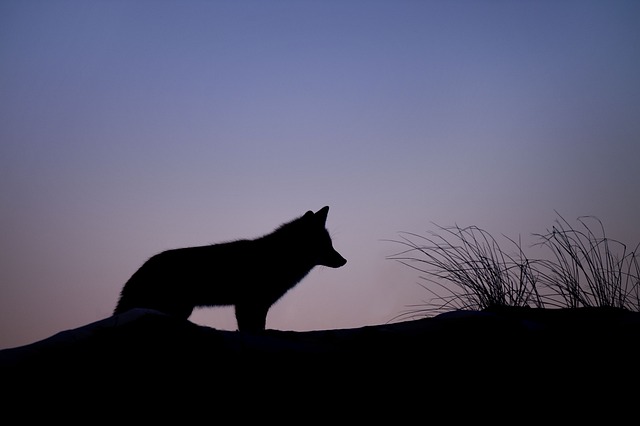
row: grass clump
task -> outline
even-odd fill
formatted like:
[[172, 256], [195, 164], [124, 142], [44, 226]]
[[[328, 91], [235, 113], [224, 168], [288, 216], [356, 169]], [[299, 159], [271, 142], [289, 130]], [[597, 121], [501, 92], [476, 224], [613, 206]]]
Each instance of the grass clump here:
[[[581, 226], [577, 229], [571, 226], [562, 216], [546, 234], [537, 234], [540, 240], [539, 244], [549, 249], [552, 255], [550, 259], [542, 260], [543, 272], [540, 276], [541, 280], [554, 296], [559, 296], [562, 301], [561, 307], [573, 307], [590, 306], [623, 308], [634, 311], [640, 311], [640, 265], [636, 254], [640, 244], [629, 253], [626, 245], [619, 241], [607, 237], [602, 222], [593, 216], [578, 217], [578, 222]], [[594, 227], [600, 232], [595, 233]]]
[[[409, 306], [407, 311], [398, 315], [395, 319], [428, 316], [456, 309], [482, 310], [492, 307], [569, 307], [603, 306], [622, 308], [635, 311], [640, 311], [640, 263], [636, 255], [639, 245], [631, 252], [620, 242], [606, 237], [602, 223], [593, 217], [582, 217], [578, 219], [581, 228], [576, 229], [559, 215], [555, 226], [543, 234], [533, 234], [540, 240], [536, 244], [549, 250], [551, 254], [548, 258], [530, 259], [525, 254], [520, 241], [504, 237], [511, 248], [510, 252], [505, 251], [491, 234], [477, 226], [461, 227], [443, 227], [436, 224], [437, 230], [426, 235], [404, 232], [400, 233], [400, 239], [390, 241], [403, 245], [405, 250], [388, 257], [420, 272], [421, 286], [431, 295], [431, 299], [420, 304]], [[587, 219], [595, 221], [599, 225], [596, 233]]]

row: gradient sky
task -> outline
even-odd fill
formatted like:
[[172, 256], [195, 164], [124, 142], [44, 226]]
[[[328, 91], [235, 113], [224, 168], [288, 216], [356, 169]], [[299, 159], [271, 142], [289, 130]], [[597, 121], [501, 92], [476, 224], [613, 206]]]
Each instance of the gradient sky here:
[[[165, 249], [259, 236], [308, 211], [330, 205], [328, 224], [336, 248], [350, 262], [342, 269], [317, 268], [269, 311], [267, 327], [290, 330], [346, 328], [385, 323], [409, 305], [429, 299], [416, 272], [387, 258], [401, 248], [383, 240], [397, 238], [399, 230], [425, 234], [439, 225], [477, 225], [495, 235], [527, 238], [553, 226], [557, 211], [572, 222], [580, 215], [596, 215], [604, 222], [608, 235], [634, 246], [640, 241], [640, 166], [640, 1], [399, 1], [140, 1], [1, 1], [0, 6], [0, 349], [27, 344], [110, 316], [122, 285], [148, 257]], [[236, 329], [232, 308], [197, 310], [191, 321], [222, 329]]]

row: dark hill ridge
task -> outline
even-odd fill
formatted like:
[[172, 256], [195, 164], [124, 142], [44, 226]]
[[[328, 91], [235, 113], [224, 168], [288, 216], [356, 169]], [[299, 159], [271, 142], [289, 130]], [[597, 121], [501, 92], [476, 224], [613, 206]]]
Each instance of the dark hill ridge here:
[[68, 368], [67, 374], [72, 374], [78, 366], [108, 364], [125, 371], [130, 368], [145, 369], [155, 362], [178, 368], [199, 368], [197, 363], [224, 359], [229, 362], [258, 364], [310, 359], [325, 364], [336, 362], [345, 363], [365, 358], [373, 362], [391, 359], [402, 359], [404, 364], [414, 361], [428, 364], [430, 360], [501, 359], [507, 354], [524, 359], [551, 354], [555, 357], [586, 354], [582, 351], [602, 351], [611, 354], [638, 354], [637, 342], [640, 335], [640, 313], [612, 308], [547, 309], [527, 308], [497, 308], [481, 311], [453, 311], [430, 318], [350, 329], [297, 332], [291, 331], [267, 330], [262, 335], [221, 330], [174, 318], [152, 310], [136, 309], [75, 329], [61, 332], [49, 338], [27, 345], [0, 351], [0, 367], [15, 369], [27, 368], [48, 371], [52, 366]]
[[[631, 406], [618, 407], [620, 394], [637, 400], [637, 384], [640, 377], [640, 313], [604, 308], [560, 309], [504, 308], [481, 311], [454, 311], [430, 318], [350, 329], [297, 332], [272, 330], [257, 334], [218, 330], [148, 310], [136, 309], [27, 345], [0, 351], [0, 371], [6, 408], [17, 402], [54, 403], [54, 411], [67, 415], [60, 407], [89, 407], [97, 412], [117, 412], [126, 403], [143, 416], [152, 411], [158, 416], [158, 407], [179, 409], [178, 400], [191, 404], [194, 397], [201, 397], [199, 409], [208, 412], [212, 407], [263, 404], [273, 407], [290, 406], [294, 400], [313, 412], [348, 413], [360, 419], [378, 420], [378, 410], [412, 409], [420, 416], [426, 408], [437, 411], [438, 403], [517, 406], [529, 414], [528, 404], [555, 401], [593, 401], [599, 407], [607, 407], [602, 398], [613, 397], [616, 413]], [[151, 405], [139, 404], [141, 397]]]

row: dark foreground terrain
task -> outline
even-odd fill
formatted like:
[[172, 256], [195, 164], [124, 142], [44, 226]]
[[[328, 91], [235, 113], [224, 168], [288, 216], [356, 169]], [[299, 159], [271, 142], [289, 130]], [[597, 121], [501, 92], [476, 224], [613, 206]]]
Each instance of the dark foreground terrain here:
[[[5, 395], [20, 402], [41, 400], [74, 406], [82, 401], [111, 407], [151, 398], [155, 403], [147, 410], [156, 414], [182, 399], [205, 398], [207, 409], [240, 403], [246, 408], [235, 414], [249, 413], [254, 404], [287, 405], [298, 398], [318, 405], [310, 409], [324, 411], [338, 402], [370, 419], [375, 418], [376, 410], [414, 401], [413, 410], [437, 410], [440, 402], [458, 402], [466, 407], [471, 400], [513, 408], [514, 404], [532, 404], [565, 404], [566, 400], [601, 408], [608, 397], [637, 399], [640, 374], [640, 313], [604, 308], [557, 309], [504, 308], [482, 311], [454, 311], [431, 318], [351, 329], [300, 332], [268, 330], [260, 335], [218, 330], [146, 310], [134, 310], [75, 329], [61, 332], [47, 339], [24, 346], [0, 351], [0, 367]], [[422, 401], [425, 406], [415, 406], [415, 401]], [[364, 407], [355, 401], [366, 401]]]

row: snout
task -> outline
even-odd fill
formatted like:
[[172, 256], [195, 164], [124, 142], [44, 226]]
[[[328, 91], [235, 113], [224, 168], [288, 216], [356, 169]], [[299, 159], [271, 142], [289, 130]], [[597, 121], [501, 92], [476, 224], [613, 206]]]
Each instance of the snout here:
[[333, 268], [338, 268], [344, 266], [347, 262], [347, 260], [335, 250], [331, 250], [333, 251], [320, 263], [321, 265]]

